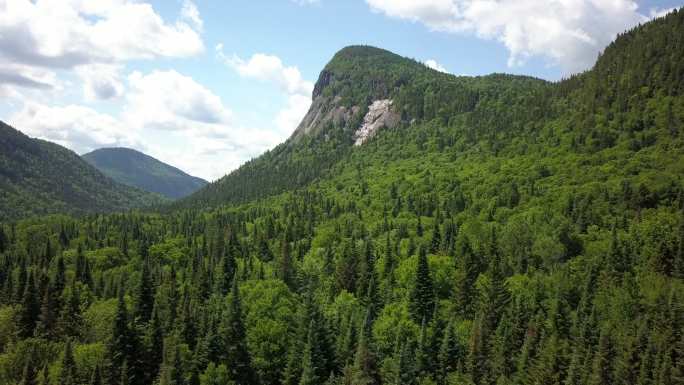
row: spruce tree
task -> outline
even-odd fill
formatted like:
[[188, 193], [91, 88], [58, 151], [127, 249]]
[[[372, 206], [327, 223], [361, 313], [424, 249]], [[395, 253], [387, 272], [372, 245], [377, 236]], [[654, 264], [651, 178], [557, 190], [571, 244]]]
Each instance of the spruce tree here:
[[149, 261], [144, 261], [141, 272], [140, 279], [135, 294], [135, 299], [134, 318], [136, 322], [142, 323], [146, 323], [151, 319], [154, 302], [154, 289], [150, 274]]
[[601, 332], [597, 349], [594, 355], [590, 380], [590, 385], [596, 385], [611, 384], [613, 379], [612, 374], [612, 368], [614, 353], [611, 340], [608, 331], [604, 329]]
[[237, 267], [237, 263], [235, 259], [234, 253], [231, 248], [225, 248], [222, 254], [221, 265], [220, 288], [220, 292], [223, 296], [227, 295], [230, 291], [232, 283], [236, 273]]
[[131, 333], [128, 322], [128, 313], [126, 307], [124, 296], [123, 284], [119, 290], [117, 306], [112, 331], [112, 335], [107, 348], [108, 366], [107, 374], [108, 382], [114, 384], [121, 381], [122, 377], [128, 379], [129, 375], [128, 366], [126, 362], [131, 353], [132, 346], [131, 339]]
[[155, 305], [149, 324], [147, 325], [145, 339], [146, 344], [145, 369], [147, 382], [150, 383], [156, 378], [163, 360], [163, 353], [164, 333], [158, 311]]
[[294, 275], [292, 258], [290, 248], [290, 244], [284, 236], [281, 242], [281, 252], [280, 258], [278, 262], [278, 268], [277, 275], [288, 287], [293, 288], [293, 279]]
[[64, 355], [63, 355], [59, 381], [60, 385], [76, 385], [78, 382], [76, 377], [77, 375], [77, 370], [76, 365], [74, 359], [72, 348], [72, 344], [70, 339], [68, 339], [65, 346]]
[[435, 254], [439, 253], [441, 249], [442, 242], [441, 235], [441, 231], [439, 222], [436, 219], [434, 222], [432, 234], [430, 244], [430, 253]]
[[354, 239], [343, 243], [342, 251], [337, 263], [336, 272], [337, 291], [345, 290], [351, 293], [355, 293], [357, 273], [357, 260], [356, 249]]
[[22, 305], [20, 311], [18, 323], [19, 333], [21, 338], [27, 338], [33, 335], [40, 312], [40, 305], [36, 297], [36, 286], [35, 286], [33, 274], [27, 272], [27, 283], [23, 295]]
[[421, 247], [419, 254], [415, 280], [410, 295], [409, 309], [415, 322], [420, 322], [423, 320], [429, 321], [433, 314], [435, 302], [435, 296], [432, 278], [430, 272], [425, 248]]
[[317, 376], [321, 368], [316, 366], [317, 360], [315, 349], [315, 327], [312, 320], [309, 330], [307, 342], [304, 348], [302, 360], [302, 372], [299, 385], [316, 385], [321, 383], [321, 379]]
[[234, 279], [229, 301], [229, 306], [221, 329], [226, 349], [225, 363], [230, 372], [230, 378], [238, 385], [243, 385], [252, 384], [255, 378], [251, 364], [251, 359], [246, 344], [245, 330], [242, 317], [241, 301], [238, 286], [237, 280]]
[[358, 385], [368, 385], [379, 384], [379, 377], [377, 369], [377, 364], [375, 354], [372, 349], [371, 340], [371, 319], [369, 314], [367, 314], [359, 339], [352, 369], [352, 376], [353, 384]]
[[79, 292], [73, 280], [69, 291], [69, 295], [60, 315], [59, 320], [59, 328], [62, 334], [71, 337], [76, 337], [80, 336], [82, 332], [83, 322], [81, 311], [81, 305]]
[[458, 268], [460, 273], [459, 278], [456, 283], [456, 302], [457, 310], [461, 316], [468, 318], [472, 318], [474, 312], [473, 301], [475, 297], [475, 283], [480, 272], [477, 259], [470, 245], [470, 241], [464, 236], [458, 237], [456, 255]]

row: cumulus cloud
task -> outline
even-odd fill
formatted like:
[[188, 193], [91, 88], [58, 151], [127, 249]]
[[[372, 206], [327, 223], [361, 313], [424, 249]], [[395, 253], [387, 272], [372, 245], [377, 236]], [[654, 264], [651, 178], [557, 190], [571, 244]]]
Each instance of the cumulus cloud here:
[[220, 97], [190, 77], [171, 71], [134, 72], [122, 81], [126, 90], [121, 114], [115, 115], [99, 112], [89, 107], [73, 104], [62, 106], [52, 106], [23, 98], [17, 99], [22, 105], [8, 120], [13, 126], [32, 136], [55, 142], [79, 153], [84, 153], [101, 147], [122, 146], [135, 148], [197, 176], [212, 180], [222, 176], [251, 158], [276, 145], [282, 140], [282, 134], [270, 127], [266, 129], [242, 126], [235, 122], [232, 111], [224, 105]]
[[424, 62], [426, 66], [430, 68], [441, 72], [448, 73], [450, 72], [446, 69], [446, 68], [436, 61], [432, 59], [429, 59]]
[[188, 21], [190, 23], [198, 30], [201, 31], [203, 30], [203, 22], [201, 18], [198, 10], [195, 4], [189, 0], [185, 0], [182, 7], [181, 12], [181, 18]]
[[245, 60], [236, 55], [228, 58], [223, 52], [223, 48], [221, 44], [216, 46], [217, 56], [229, 66], [233, 68], [242, 76], [255, 79], [266, 82], [272, 82], [276, 84], [284, 91], [289, 94], [310, 95], [314, 86], [312, 82], [303, 79], [298, 68], [293, 66], [285, 66], [279, 57], [260, 53], [255, 54], [247, 60]]
[[77, 74], [86, 82], [84, 89], [86, 98], [111, 98], [122, 93], [121, 84], [112, 71], [106, 70], [99, 76], [93, 69], [104, 69], [93, 66], [121, 64], [129, 60], [165, 57], [188, 57], [202, 52], [204, 48], [200, 34], [202, 22], [196, 7], [188, 0], [184, 3], [179, 20], [173, 23], [165, 22], [150, 4], [129, 0], [103, 0], [99, 1], [77, 0], [54, 1], [50, 0], [0, 0], [0, 74], [0, 84], [29, 88], [51, 88], [55, 86], [54, 79], [58, 70], [77, 70]]
[[13, 126], [20, 129], [28, 135], [51, 141], [67, 147], [79, 153], [86, 152], [98, 147], [127, 146], [140, 147], [140, 143], [135, 132], [131, 132], [124, 124], [112, 116], [98, 112], [90, 108], [77, 105], [71, 105], [55, 107], [35, 102], [26, 101], [21, 109], [11, 116], [10, 121]]
[[202, 127], [202, 132], [216, 136], [221, 136], [221, 127], [231, 123], [232, 112], [224, 106], [220, 98], [209, 90], [189, 77], [172, 70], [167, 71], [154, 71], [149, 74], [145, 75], [137, 71], [128, 76], [129, 91], [126, 96], [126, 104], [124, 110], [124, 115], [127, 121], [138, 127], [153, 127], [165, 130], [197, 130]]
[[267, 82], [277, 85], [287, 97], [287, 104], [276, 115], [274, 123], [281, 133], [289, 134], [295, 129], [308, 110], [311, 104], [311, 96], [314, 86], [313, 82], [305, 80], [296, 66], [286, 66], [278, 56], [258, 53], [245, 60], [236, 55], [228, 56], [224, 53], [222, 44], [218, 44], [215, 48], [217, 57], [243, 77], [255, 79], [262, 82]]
[[560, 66], [565, 73], [577, 72], [589, 68], [594, 62], [599, 52], [618, 34], [660, 12], [651, 10], [650, 17], [640, 12], [636, 3], [631, 0], [551, 0], [545, 1], [529, 0], [365, 0], [372, 10], [396, 18], [422, 23], [432, 30], [453, 33], [471, 33], [481, 38], [495, 40], [504, 44], [510, 53], [508, 66], [523, 65], [531, 56], [541, 56]]
[[111, 99], [121, 96], [124, 92], [125, 88], [121, 78], [121, 72], [123, 69], [123, 65], [113, 64], [91, 64], [80, 66], [76, 68], [76, 72], [83, 82], [83, 89], [86, 100], [90, 101]]

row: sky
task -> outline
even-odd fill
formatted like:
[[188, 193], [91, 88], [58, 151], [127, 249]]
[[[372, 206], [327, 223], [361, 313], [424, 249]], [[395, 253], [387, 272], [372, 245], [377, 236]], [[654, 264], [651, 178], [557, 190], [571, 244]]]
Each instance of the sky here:
[[28, 135], [55, 142], [81, 154], [103, 147], [132, 147], [194, 175], [213, 181], [288, 138], [310, 106], [312, 88], [322, 68], [339, 49], [356, 43], [377, 46], [417, 60], [441, 71], [468, 77], [498, 72], [528, 75], [555, 81], [590, 68], [598, 55], [618, 33], [684, 5], [682, 0], [257, 0], [0, 0], [0, 119]]

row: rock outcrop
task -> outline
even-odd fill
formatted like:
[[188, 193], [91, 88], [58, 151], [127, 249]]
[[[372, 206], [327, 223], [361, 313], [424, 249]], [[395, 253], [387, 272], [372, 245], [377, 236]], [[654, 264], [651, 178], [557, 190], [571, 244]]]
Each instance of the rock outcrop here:
[[354, 134], [355, 144], [357, 146], [361, 145], [373, 136], [380, 128], [385, 127], [391, 128], [399, 124], [400, 116], [391, 110], [391, 107], [393, 103], [391, 99], [384, 99], [382, 100], [376, 100], [370, 105], [361, 125]]

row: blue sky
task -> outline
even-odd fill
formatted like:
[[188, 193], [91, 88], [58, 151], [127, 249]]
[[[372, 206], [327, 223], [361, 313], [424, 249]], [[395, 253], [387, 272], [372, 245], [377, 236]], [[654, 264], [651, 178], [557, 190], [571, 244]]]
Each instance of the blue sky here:
[[193, 174], [213, 180], [287, 138], [309, 106], [311, 88], [320, 71], [336, 51], [350, 44], [366, 44], [381, 47], [458, 75], [481, 75], [496, 72], [523, 74], [554, 80], [589, 67], [598, 53], [616, 33], [682, 5], [682, 1], [578, 0], [287, 0], [248, 1], [172, 0], [159, 1], [105, 0], [94, 2], [79, 0], [0, 0], [0, 118], [31, 136], [58, 142], [81, 154], [99, 147], [124, 146], [134, 147]]

